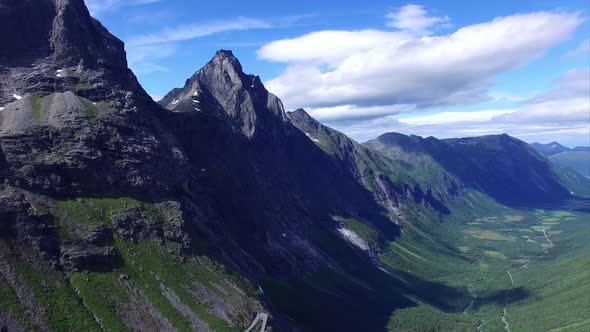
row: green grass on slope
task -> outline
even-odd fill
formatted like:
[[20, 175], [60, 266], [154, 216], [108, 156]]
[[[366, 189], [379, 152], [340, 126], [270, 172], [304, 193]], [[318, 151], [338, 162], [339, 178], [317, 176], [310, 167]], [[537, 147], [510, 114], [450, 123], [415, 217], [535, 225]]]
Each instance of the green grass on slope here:
[[115, 306], [115, 302], [128, 303], [130, 299], [126, 291], [117, 280], [118, 277], [116, 272], [100, 273], [79, 272], [71, 274], [70, 281], [73, 287], [78, 290], [80, 296], [87, 307], [100, 321], [101, 326], [108, 331], [127, 331], [128, 329], [122, 321], [117, 315]]
[[30, 323], [27, 318], [26, 309], [20, 302], [14, 292], [5, 280], [0, 275], [0, 311], [4, 311], [8, 314], [20, 324], [26, 328], [31, 331], [37, 330]]
[[343, 224], [346, 229], [352, 231], [364, 240], [371, 248], [376, 249], [380, 247], [380, 237], [378, 233], [371, 227], [355, 219], [351, 218], [343, 219]]
[[[154, 239], [132, 243], [115, 236], [113, 247], [121, 255], [121, 265], [110, 272], [75, 272], [63, 273], [46, 266], [31, 265], [26, 258], [13, 256], [10, 261], [45, 312], [44, 316], [50, 329], [57, 331], [127, 331], [123, 309], [136, 310], [139, 315], [151, 315], [146, 308], [153, 305], [178, 331], [191, 331], [195, 328], [191, 320], [197, 319], [216, 331], [241, 331], [250, 322], [252, 314], [263, 309], [257, 301], [258, 291], [244, 279], [229, 272], [222, 266], [203, 256], [190, 257], [184, 256], [181, 260], [179, 245]], [[127, 198], [80, 198], [57, 202], [55, 212], [57, 230], [64, 240], [77, 241], [87, 231], [100, 226], [113, 227], [113, 217], [130, 208], [140, 207], [144, 213], [165, 223], [163, 214], [180, 213], [179, 211], [163, 211], [149, 203]], [[194, 288], [197, 282], [205, 287], [232, 308], [236, 308], [238, 316], [233, 319], [231, 324], [209, 312], [209, 304], [196, 296], [199, 292]], [[17, 319], [23, 315], [23, 310], [9, 288], [0, 279], [0, 306]], [[149, 304], [143, 303], [143, 296], [149, 300]], [[165, 292], [172, 294], [167, 297]]]
[[[165, 249], [153, 241], [144, 241], [136, 244], [118, 240], [117, 245], [123, 257], [125, 263], [121, 270], [129, 276], [145, 293], [150, 300], [171, 322], [176, 328], [182, 331], [188, 331], [192, 329], [190, 324], [186, 319], [169, 301], [162, 293], [161, 283], [172, 289], [181, 300], [186, 305], [213, 329], [217, 331], [226, 331], [237, 330], [230, 328], [226, 322], [210, 314], [205, 306], [201, 304], [187, 290], [193, 280], [197, 280], [207, 285], [213, 282], [222, 280], [226, 273], [214, 264], [204, 258], [198, 262], [179, 263], [175, 257], [167, 253]], [[250, 288], [250, 293], [255, 294], [254, 290]], [[218, 295], [223, 296], [220, 292]]]
[[35, 297], [36, 301], [45, 309], [44, 313], [44, 317], [49, 328], [54, 331], [99, 331], [101, 330], [95, 321], [92, 315], [85, 307], [70, 285], [68, 281], [63, 275], [49, 267], [44, 265], [34, 266], [30, 265], [25, 259], [13, 259], [10, 265], [16, 268], [17, 272], [24, 281], [25, 285], [32, 293]]
[[42, 116], [42, 103], [44, 98], [35, 96], [34, 95], [31, 99], [31, 105], [32, 115], [33, 119], [38, 120], [40, 120]]

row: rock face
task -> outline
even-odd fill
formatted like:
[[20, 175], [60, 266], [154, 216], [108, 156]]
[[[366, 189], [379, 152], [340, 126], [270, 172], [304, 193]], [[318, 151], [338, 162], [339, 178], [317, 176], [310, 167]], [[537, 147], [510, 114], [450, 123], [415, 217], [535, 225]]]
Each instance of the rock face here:
[[28, 1], [4, 1], [0, 3], [0, 36], [3, 40], [16, 38], [14, 48], [3, 48], [0, 52], [0, 107], [4, 108], [0, 115], [0, 145], [3, 161], [0, 165], [0, 175], [15, 185], [48, 193], [64, 195], [105, 192], [146, 191], [169, 191], [181, 186], [185, 174], [183, 153], [168, 133], [164, 132], [154, 115], [162, 111], [143, 90], [127, 66], [123, 44], [90, 16], [82, 0]]
[[278, 135], [285, 130], [285, 124], [287, 118], [280, 100], [265, 89], [258, 76], [244, 74], [242, 67], [231, 51], [222, 50], [217, 52], [215, 56], [209, 63], [190, 78], [182, 89], [174, 89], [161, 100], [160, 104], [173, 111], [209, 112], [227, 118], [233, 127], [248, 138], [252, 138], [256, 135]]
[[123, 97], [129, 91], [144, 99], [148, 98], [128, 67], [123, 43], [111, 34], [97, 21], [90, 16], [82, 0], [3, 0], [0, 4], [0, 19], [3, 23], [0, 29], [0, 38], [10, 47], [3, 47], [0, 51], [0, 107], [15, 100], [15, 96], [23, 96], [27, 94], [45, 95], [53, 92], [71, 90], [84, 97], [97, 101], [103, 101]]
[[358, 143], [339, 132], [323, 125], [314, 119], [302, 109], [287, 113], [289, 118], [293, 124], [306, 134], [309, 139], [333, 157], [342, 167], [347, 169], [373, 194], [374, 198], [391, 212], [399, 215], [404, 208], [410, 202], [420, 204], [443, 213], [450, 213], [442, 201], [456, 194], [460, 183], [450, 175], [445, 173], [442, 180], [435, 186], [431, 183], [426, 183], [417, 176], [408, 171], [408, 167], [395, 158], [389, 158], [369, 148]]

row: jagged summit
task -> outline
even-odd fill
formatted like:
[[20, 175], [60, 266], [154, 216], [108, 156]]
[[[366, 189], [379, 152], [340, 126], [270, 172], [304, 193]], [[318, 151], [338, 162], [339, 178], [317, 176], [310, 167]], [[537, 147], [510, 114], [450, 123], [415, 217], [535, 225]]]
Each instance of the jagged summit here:
[[131, 92], [142, 98], [149, 98], [127, 66], [126, 55], [123, 42], [114, 36], [96, 20], [92, 18], [82, 0], [0, 0], [0, 37], [6, 46], [0, 49], [0, 108], [21, 96], [28, 94], [41, 96], [56, 92], [72, 91], [79, 95], [97, 101], [119, 98]]
[[200, 112], [224, 116], [248, 138], [252, 138], [258, 133], [268, 133], [280, 129], [287, 119], [282, 103], [276, 96], [268, 92], [258, 76], [245, 74], [239, 61], [230, 50], [219, 50], [215, 55], [203, 68], [198, 71], [188, 80], [183, 88], [173, 90], [160, 101], [161, 105], [173, 111]]

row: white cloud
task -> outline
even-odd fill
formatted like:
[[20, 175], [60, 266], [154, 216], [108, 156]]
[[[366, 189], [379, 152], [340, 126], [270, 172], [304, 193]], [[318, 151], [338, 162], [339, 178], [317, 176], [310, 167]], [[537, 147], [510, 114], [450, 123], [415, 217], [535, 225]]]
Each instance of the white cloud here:
[[397, 11], [388, 13], [386, 16], [389, 21], [387, 22], [387, 26], [391, 27], [417, 35], [431, 35], [431, 29], [442, 24], [448, 24], [450, 22], [450, 18], [446, 16], [444, 17], [439, 17], [429, 16], [424, 7], [420, 5], [409, 4], [402, 7]]
[[161, 30], [157, 32], [133, 37], [128, 40], [128, 44], [132, 46], [141, 46], [183, 41], [193, 39], [224, 32], [255, 29], [268, 28], [272, 26], [267, 22], [257, 19], [243, 17], [239, 17], [235, 19], [203, 23], [182, 25]]
[[585, 67], [587, 68], [574, 69], [567, 71], [557, 82], [557, 87], [554, 89], [548, 92], [540, 94], [533, 98], [532, 102], [539, 102], [564, 99], [568, 98], [581, 97], [590, 98], [590, 67]]
[[93, 16], [98, 16], [105, 12], [119, 8], [125, 6], [132, 6], [149, 4], [161, 1], [159, 0], [85, 0], [86, 5]]
[[503, 110], [492, 110], [461, 112], [444, 112], [427, 115], [420, 115], [409, 117], [400, 118], [398, 123], [406, 125], [434, 125], [461, 122], [471, 122], [486, 121], [498, 116], [513, 113], [517, 110], [511, 109], [505, 109]]
[[266, 82], [268, 89], [282, 98], [289, 110], [299, 107], [322, 108], [351, 105], [363, 111], [369, 107], [395, 105], [414, 105], [418, 108], [476, 103], [490, 99], [488, 91], [495, 76], [529, 62], [542, 54], [548, 49], [568, 37], [582, 21], [577, 15], [546, 12], [538, 12], [497, 18], [489, 22], [465, 27], [449, 35], [426, 37], [415, 37], [406, 31], [385, 31], [371, 30], [349, 31], [319, 31], [296, 38], [274, 41], [258, 50], [259, 57], [271, 61], [287, 62], [288, 66], [281, 76]]
[[159, 44], [161, 45], [129, 46], [127, 53], [128, 57], [129, 67], [138, 75], [146, 75], [159, 72], [166, 72], [170, 70], [166, 67], [158, 64], [154, 61], [175, 55], [177, 51], [177, 47], [173, 44]]
[[392, 115], [409, 112], [415, 110], [415, 105], [391, 105], [385, 106], [363, 107], [361, 108], [350, 105], [345, 105], [332, 107], [307, 109], [307, 112], [313, 117], [319, 121], [327, 121], [325, 122], [336, 121], [359, 120], [382, 117]]
[[360, 121], [337, 121], [327, 124], [338, 130], [342, 131], [361, 142], [372, 139], [386, 132], [396, 132], [441, 138], [463, 137], [506, 133], [530, 142], [535, 141], [553, 141], [557, 140], [561, 143], [572, 145], [581, 145], [590, 143], [590, 104], [589, 98], [571, 98], [573, 99], [556, 100], [530, 104], [526, 104], [519, 108], [513, 109], [488, 110], [465, 112], [443, 112], [425, 115], [417, 114], [409, 117], [399, 118], [392, 116], [383, 117]]

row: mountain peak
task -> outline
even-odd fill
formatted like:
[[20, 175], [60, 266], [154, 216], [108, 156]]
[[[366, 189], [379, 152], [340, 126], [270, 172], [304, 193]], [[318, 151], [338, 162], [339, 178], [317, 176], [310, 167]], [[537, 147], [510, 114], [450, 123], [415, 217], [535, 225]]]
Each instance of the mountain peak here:
[[257, 133], [267, 133], [279, 128], [288, 120], [281, 102], [277, 97], [267, 91], [259, 77], [245, 74], [239, 61], [234, 55], [232, 51], [226, 50], [219, 50], [211, 60], [188, 80], [183, 88], [171, 90], [159, 103], [172, 111], [195, 112], [220, 115], [227, 118], [234, 128], [239, 129], [246, 137], [251, 138]]
[[125, 96], [129, 91], [149, 99], [127, 66], [126, 55], [123, 42], [114, 36], [96, 20], [91, 17], [83, 0], [1, 0], [0, 5], [0, 37], [8, 47], [0, 47], [0, 80], [3, 84], [0, 90], [0, 107], [15, 100], [14, 95], [23, 96], [27, 94], [42, 96], [57, 92], [72, 91], [79, 95], [95, 101], [110, 100]]

